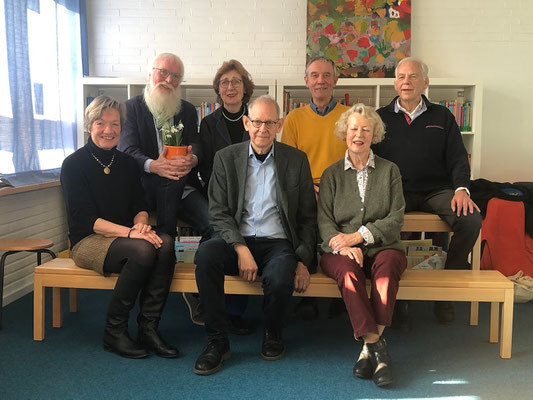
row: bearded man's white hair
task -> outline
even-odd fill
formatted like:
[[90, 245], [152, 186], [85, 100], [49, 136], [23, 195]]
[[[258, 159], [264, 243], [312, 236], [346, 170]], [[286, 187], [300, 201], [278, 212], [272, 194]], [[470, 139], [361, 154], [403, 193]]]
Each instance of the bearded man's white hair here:
[[[161, 81], [155, 85], [152, 84], [152, 79], [149, 80], [144, 90], [144, 99], [150, 111], [153, 115], [159, 128], [181, 110], [181, 89], [177, 88], [165, 81]], [[182, 73], [183, 75], [183, 64], [180, 58], [170, 53], [162, 53], [153, 60], [150, 70], [150, 74], [154, 74], [153, 67], [162, 59], [172, 59], [178, 62], [181, 68]], [[159, 87], [164, 87], [170, 90], [159, 90]]]

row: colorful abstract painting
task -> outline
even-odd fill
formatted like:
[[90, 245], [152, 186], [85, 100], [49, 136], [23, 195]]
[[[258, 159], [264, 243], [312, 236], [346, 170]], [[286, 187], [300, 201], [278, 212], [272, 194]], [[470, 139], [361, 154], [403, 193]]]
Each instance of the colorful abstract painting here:
[[335, 61], [342, 77], [393, 77], [395, 66], [399, 60], [410, 55], [411, 21], [411, 0], [308, 0], [307, 19], [307, 57], [324, 56]]

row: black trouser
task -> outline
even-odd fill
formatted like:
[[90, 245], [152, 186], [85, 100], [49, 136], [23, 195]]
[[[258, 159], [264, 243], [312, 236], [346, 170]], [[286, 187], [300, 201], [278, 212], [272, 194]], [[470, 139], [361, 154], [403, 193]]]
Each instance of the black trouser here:
[[480, 232], [482, 217], [477, 210], [464, 216], [462, 212], [459, 218], [451, 209], [451, 201], [454, 195], [454, 191], [449, 189], [428, 193], [404, 193], [406, 205], [405, 212], [416, 211], [422, 211], [436, 214], [451, 226], [453, 233], [449, 246], [445, 265], [445, 269], [468, 269], [468, 256], [474, 245]]
[[[261, 278], [264, 293], [263, 304], [263, 309], [265, 316], [265, 328], [281, 330], [286, 310], [294, 289], [294, 279], [297, 262], [297, 258], [289, 241], [280, 239], [246, 238], [246, 242], [258, 266], [258, 274]], [[200, 244], [195, 257], [196, 269], [196, 279], [199, 291], [201, 303], [204, 313], [206, 332], [209, 339], [220, 338], [225, 338], [227, 335], [229, 323], [225, 308], [224, 295], [224, 275], [239, 275], [238, 258], [235, 250], [222, 239], [214, 238]]]
[[175, 264], [174, 240], [167, 234], [161, 233], [159, 235], [163, 241], [162, 246], [158, 249], [144, 239], [118, 238], [113, 242], [108, 251], [104, 264], [104, 273], [120, 273], [108, 308], [108, 323], [116, 326], [117, 328], [127, 326], [127, 319], [138, 295], [141, 291], [140, 302], [140, 311], [138, 320], [139, 324], [151, 324], [156, 330], [161, 313], [167, 299]]

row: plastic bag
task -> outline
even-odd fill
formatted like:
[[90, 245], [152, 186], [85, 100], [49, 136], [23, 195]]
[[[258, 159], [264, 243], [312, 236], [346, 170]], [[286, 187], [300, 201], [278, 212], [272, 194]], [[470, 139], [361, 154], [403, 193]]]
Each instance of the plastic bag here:
[[446, 253], [442, 251], [442, 255], [436, 255], [425, 258], [423, 261], [412, 267], [412, 269], [444, 269], [444, 267], [446, 260]]
[[521, 270], [512, 276], [510, 276], [507, 278], [514, 282], [514, 303], [524, 303], [533, 300], [533, 278], [529, 276], [524, 274], [522, 270]]

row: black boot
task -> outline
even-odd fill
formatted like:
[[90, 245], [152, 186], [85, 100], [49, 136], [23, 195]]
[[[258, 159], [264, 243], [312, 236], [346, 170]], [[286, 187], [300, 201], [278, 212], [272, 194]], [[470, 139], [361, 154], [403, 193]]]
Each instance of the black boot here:
[[375, 343], [367, 343], [367, 346], [370, 353], [370, 357], [374, 371], [372, 378], [377, 387], [387, 386], [393, 382], [391, 358], [388, 352], [386, 343], [384, 339], [380, 339]]
[[146, 285], [143, 289], [139, 298], [140, 310], [137, 320], [139, 325], [138, 342], [157, 355], [166, 358], [175, 358], [179, 356], [179, 352], [177, 348], [169, 344], [162, 338], [158, 332], [158, 327], [161, 314], [167, 299], [174, 270], [174, 261], [170, 266], [170, 260], [164, 259], [166, 255], [159, 253], [160, 258]]
[[114, 332], [106, 327], [103, 340], [103, 346], [106, 351], [114, 352], [123, 357], [136, 359], [139, 358], [144, 358], [149, 355], [148, 351], [142, 346], [131, 339], [127, 330], [128, 329], [118, 332]]
[[129, 335], [128, 330], [128, 325], [129, 311], [133, 308], [138, 290], [136, 279], [133, 278], [126, 273], [120, 275], [117, 281], [108, 309], [103, 340], [104, 349], [108, 351], [114, 352], [124, 357], [131, 358], [143, 358], [149, 355], [146, 349], [132, 340]]

